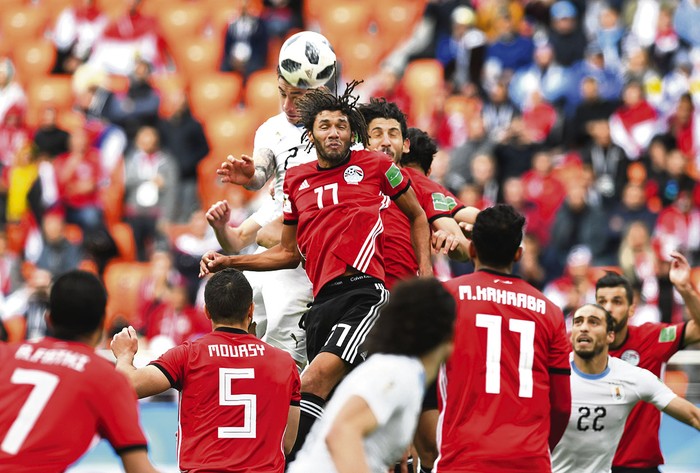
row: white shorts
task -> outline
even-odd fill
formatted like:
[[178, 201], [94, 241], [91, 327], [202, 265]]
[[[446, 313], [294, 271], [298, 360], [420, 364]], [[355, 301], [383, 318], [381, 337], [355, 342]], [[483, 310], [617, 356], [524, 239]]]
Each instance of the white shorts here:
[[258, 272], [244, 272], [253, 288], [255, 307], [253, 319], [257, 324], [257, 335], [264, 341], [288, 352], [302, 366], [306, 361], [306, 331], [298, 326], [301, 316], [309, 310], [309, 305], [313, 299], [311, 282], [300, 264], [297, 268], [274, 271]]

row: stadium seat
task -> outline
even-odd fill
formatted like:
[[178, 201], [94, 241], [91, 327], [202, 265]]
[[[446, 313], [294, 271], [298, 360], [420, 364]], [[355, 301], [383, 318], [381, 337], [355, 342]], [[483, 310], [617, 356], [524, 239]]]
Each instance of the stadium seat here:
[[115, 19], [120, 17], [127, 13], [128, 6], [127, 2], [110, 0], [96, 0], [96, 4], [100, 11], [101, 11], [111, 19]]
[[139, 7], [139, 11], [144, 15], [153, 17], [157, 17], [162, 11], [169, 6], [172, 6], [182, 2], [179, 0], [141, 0]]
[[193, 38], [201, 35], [207, 22], [207, 12], [199, 3], [170, 2], [161, 4], [156, 16], [161, 33], [168, 44], [181, 41], [184, 38]]
[[115, 261], [108, 264], [104, 272], [104, 282], [108, 295], [105, 322], [105, 328], [109, 329], [117, 318], [122, 319], [127, 322], [139, 319], [137, 312], [139, 301], [139, 293], [142, 282], [150, 271], [150, 263]]
[[34, 78], [30, 83], [27, 89], [28, 100], [27, 123], [36, 127], [41, 111], [48, 105], [55, 107], [59, 113], [66, 110], [69, 110], [73, 102], [73, 94], [70, 76], [53, 75], [44, 77]]
[[123, 212], [123, 200], [125, 188], [124, 163], [122, 159], [115, 166], [109, 179], [108, 184], [100, 189], [100, 199], [103, 204], [104, 219], [106, 224], [110, 227], [122, 221]]
[[31, 40], [42, 37], [49, 20], [47, 10], [39, 6], [29, 5], [20, 5], [8, 9], [0, 14], [0, 29], [4, 40], [12, 44], [13, 48], [27, 40]]
[[409, 112], [409, 118], [411, 122], [415, 124], [425, 120], [432, 116], [434, 109], [434, 98], [444, 87], [444, 72], [441, 63], [435, 59], [417, 59], [409, 63], [405, 70], [403, 78], [403, 83], [412, 100], [411, 110]]
[[75, 0], [50, 0], [41, 2], [41, 7], [45, 9], [50, 23], [54, 23], [63, 10], [76, 4]]
[[229, 154], [236, 155], [236, 156], [244, 153], [250, 155], [253, 149], [254, 134], [257, 126], [252, 119], [251, 114], [244, 110], [234, 110], [211, 115], [204, 125], [205, 134], [212, 150], [225, 151], [223, 157]]
[[13, 47], [12, 53], [12, 57], [17, 73], [18, 80], [25, 85], [31, 80], [35, 78], [44, 76], [50, 73], [54, 65], [56, 57], [56, 50], [53, 42], [43, 38], [35, 40], [26, 40]]
[[186, 80], [190, 81], [203, 73], [214, 72], [218, 71], [223, 47], [223, 42], [221, 38], [183, 37], [176, 42], [169, 43], [178, 71], [183, 75]]
[[334, 47], [338, 47], [341, 43], [352, 40], [356, 34], [367, 32], [371, 17], [372, 12], [369, 3], [351, 0], [341, 1], [326, 2], [318, 13], [318, 21], [321, 27], [321, 32], [331, 43]]
[[117, 94], [124, 94], [128, 91], [129, 87], [129, 77], [122, 75], [110, 74], [107, 79], [107, 88], [111, 91]]
[[368, 33], [363, 33], [345, 41], [339, 43], [336, 48], [337, 57], [340, 64], [340, 70], [344, 81], [357, 80], [366, 80], [378, 72], [379, 68], [379, 64], [385, 51], [381, 48], [377, 46], [377, 41], [376, 37]]
[[421, 0], [405, 1], [407, 0], [384, 0], [373, 2], [373, 19], [377, 27], [378, 33], [384, 42], [388, 44], [393, 48], [401, 41], [407, 39], [412, 33], [425, 8], [425, 1]]
[[253, 116], [257, 127], [266, 119], [281, 112], [278, 88], [277, 69], [265, 69], [252, 73], [246, 82], [244, 102]]
[[198, 192], [202, 209], [207, 209], [216, 202], [225, 199], [230, 203], [239, 202], [241, 199], [245, 201], [249, 199], [254, 193], [240, 186], [229, 184], [225, 184], [221, 182], [216, 172], [227, 155], [232, 153], [225, 150], [215, 150], [199, 163], [197, 168], [198, 182]]
[[121, 261], [135, 261], [137, 253], [136, 248], [136, 244], [131, 226], [123, 222], [119, 222], [109, 225], [109, 231], [116, 245], [119, 252], [119, 255], [116, 260]]
[[208, 73], [194, 78], [191, 84], [189, 96], [192, 113], [201, 120], [205, 121], [207, 116], [223, 111], [232, 109], [240, 100], [243, 89], [243, 80], [240, 74], [234, 73]]
[[666, 370], [664, 377], [664, 382], [677, 396], [685, 398], [687, 393], [689, 379], [687, 374], [683, 371], [679, 370], [672, 370], [668, 369], [670, 370]]

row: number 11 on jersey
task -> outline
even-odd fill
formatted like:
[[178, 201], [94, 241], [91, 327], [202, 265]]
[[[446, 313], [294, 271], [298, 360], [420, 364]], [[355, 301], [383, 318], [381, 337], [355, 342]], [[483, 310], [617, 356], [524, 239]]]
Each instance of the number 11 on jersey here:
[[[490, 394], [500, 394], [502, 337], [501, 330], [503, 317], [499, 315], [476, 314], [476, 327], [487, 328], [486, 373], [485, 391]], [[509, 331], [519, 333], [520, 335], [518, 372], [519, 376], [519, 388], [518, 397], [533, 398], [533, 381], [532, 368], [534, 360], [534, 344], [535, 322], [516, 319], [509, 319]]]

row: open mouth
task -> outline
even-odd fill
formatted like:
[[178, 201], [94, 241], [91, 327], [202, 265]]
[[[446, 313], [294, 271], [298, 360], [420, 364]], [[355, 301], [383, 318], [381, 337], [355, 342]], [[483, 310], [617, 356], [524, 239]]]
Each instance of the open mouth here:
[[589, 337], [585, 336], [581, 336], [576, 339], [578, 344], [591, 344], [593, 340]]

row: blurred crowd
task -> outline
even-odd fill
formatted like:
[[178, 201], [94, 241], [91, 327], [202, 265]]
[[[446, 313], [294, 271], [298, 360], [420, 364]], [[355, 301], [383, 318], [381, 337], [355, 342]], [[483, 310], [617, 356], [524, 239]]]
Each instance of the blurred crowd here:
[[[364, 78], [362, 97], [381, 96], [397, 103], [409, 117], [409, 125], [422, 127], [438, 140], [440, 147], [431, 175], [469, 204], [482, 208], [502, 201], [517, 207], [528, 218], [525, 255], [516, 271], [567, 311], [588, 300], [602, 268], [617, 268], [634, 282], [640, 310], [634, 321], [679, 321], [683, 316], [680, 300], [668, 280], [669, 252], [679, 249], [695, 267], [700, 265], [700, 121], [700, 29], [700, 0], [559, 0], [429, 0], [405, 38], [391, 46], [366, 77], [350, 77], [358, 69], [337, 50], [341, 81]], [[72, 94], [69, 116], [49, 102], [32, 116], [31, 96], [8, 54], [0, 63], [0, 315], [12, 333], [13, 320], [22, 320], [18, 338], [45, 334], [44, 314], [51, 277], [79, 266], [103, 275], [114, 261], [142, 262], [147, 268], [140, 279], [135, 313], [110, 320], [115, 330], [130, 322], [147, 338], [170, 345], [204, 332], [197, 264], [204, 251], [219, 247], [203, 215], [202, 187], [197, 169], [207, 157], [223, 160], [210, 141], [205, 114], [190, 112], [191, 94], [187, 86], [166, 90], [159, 79], [179, 73], [169, 34], [158, 25], [152, 2], [127, 0], [118, 14], [104, 8], [120, 2], [74, 1], [61, 11], [43, 34], [56, 46], [51, 73], [57, 77], [71, 76]], [[326, 30], [302, 0], [236, 1], [231, 15], [209, 33], [220, 42], [219, 71], [239, 76], [244, 82], [257, 71], [275, 68], [278, 47], [289, 34], [304, 29]], [[239, 194], [233, 224], [246, 218], [265, 195]], [[451, 264], [439, 272], [447, 277], [472, 270], [467, 264]], [[428, 70], [417, 66], [437, 66], [438, 86], [426, 80]], [[184, 2], [204, 9], [214, 2]], [[114, 76], [126, 78], [121, 86], [115, 85]], [[418, 69], [418, 84], [408, 76]], [[328, 0], [328, 8], [342, 2]]]

